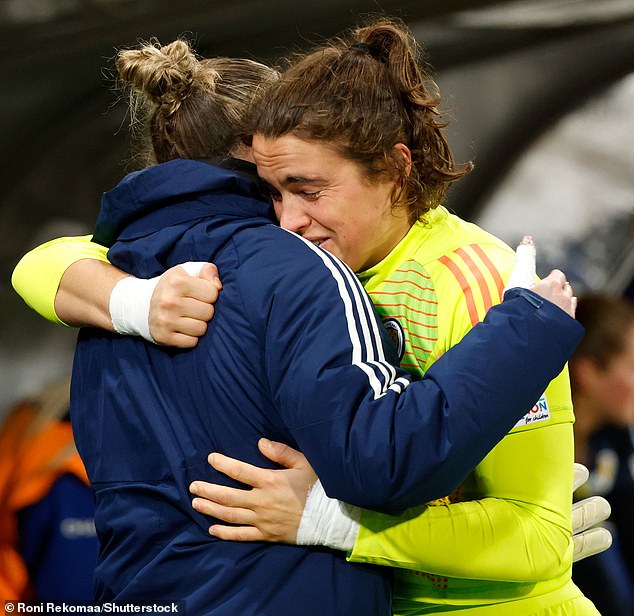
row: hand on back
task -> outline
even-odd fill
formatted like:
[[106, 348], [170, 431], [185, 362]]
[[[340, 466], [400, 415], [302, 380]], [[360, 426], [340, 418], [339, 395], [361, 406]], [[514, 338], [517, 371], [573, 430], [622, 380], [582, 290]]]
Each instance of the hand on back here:
[[216, 266], [210, 263], [203, 264], [186, 264], [173, 267], [165, 272], [160, 278], [151, 298], [148, 321], [151, 335], [157, 343], [181, 348], [191, 348], [196, 346], [199, 337], [205, 334], [208, 322], [212, 319], [214, 312], [214, 304], [217, 300], [222, 287]]

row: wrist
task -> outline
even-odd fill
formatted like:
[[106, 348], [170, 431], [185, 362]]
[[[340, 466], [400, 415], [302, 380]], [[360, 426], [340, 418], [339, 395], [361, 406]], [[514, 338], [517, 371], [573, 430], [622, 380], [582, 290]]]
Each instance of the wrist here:
[[309, 492], [297, 534], [297, 545], [322, 545], [334, 549], [346, 551], [352, 550], [358, 534], [361, 509], [334, 499], [327, 496], [319, 479], [313, 486]]
[[148, 320], [152, 295], [160, 277], [145, 280], [129, 276], [121, 279], [114, 285], [109, 302], [110, 317], [114, 331], [122, 335], [128, 335], [139, 336], [150, 342], [155, 342], [150, 333]]

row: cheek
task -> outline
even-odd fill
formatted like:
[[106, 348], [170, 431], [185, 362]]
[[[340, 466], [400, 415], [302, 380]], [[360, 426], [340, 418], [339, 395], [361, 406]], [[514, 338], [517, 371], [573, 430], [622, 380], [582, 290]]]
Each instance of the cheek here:
[[281, 202], [279, 201], [273, 201], [273, 205], [276, 218], [278, 223], [281, 218], [282, 214]]
[[390, 226], [386, 222], [386, 216], [383, 208], [360, 200], [351, 210], [347, 218], [345, 227], [342, 227], [342, 232], [345, 228], [345, 234], [350, 240], [361, 241], [368, 245], [374, 244], [381, 239]]
[[609, 420], [623, 425], [634, 424], [634, 371], [616, 370], [609, 375], [604, 384], [602, 395], [606, 412], [609, 416]]
[[373, 243], [373, 229], [362, 220], [356, 220], [352, 221], [344, 227], [341, 227], [337, 235], [338, 243], [347, 254], [359, 256], [368, 251]]

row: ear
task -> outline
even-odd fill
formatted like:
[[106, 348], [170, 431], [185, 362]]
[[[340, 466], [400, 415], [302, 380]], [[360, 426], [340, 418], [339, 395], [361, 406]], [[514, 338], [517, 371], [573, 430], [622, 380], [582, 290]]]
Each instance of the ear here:
[[601, 371], [595, 360], [589, 357], [581, 357], [577, 358], [569, 364], [570, 371], [574, 374], [573, 378], [578, 387], [585, 391], [591, 390], [593, 386], [599, 376]]
[[405, 170], [405, 174], [409, 176], [411, 172], [412, 164], [412, 157], [410, 149], [404, 144], [399, 142], [394, 145], [393, 148], [398, 156], [402, 156], [404, 160], [405, 164], [404, 168]]

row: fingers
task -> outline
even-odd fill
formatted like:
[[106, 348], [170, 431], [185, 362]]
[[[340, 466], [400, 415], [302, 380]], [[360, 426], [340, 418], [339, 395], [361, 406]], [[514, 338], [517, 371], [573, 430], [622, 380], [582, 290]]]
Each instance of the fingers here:
[[604, 528], [595, 528], [581, 534], [573, 536], [573, 543], [574, 547], [573, 554], [573, 563], [578, 561], [606, 550], [612, 545], [612, 537], [609, 531]]
[[553, 269], [550, 273], [543, 281], [549, 281], [556, 285], [563, 287], [567, 281], [565, 275], [562, 271], [558, 269]]
[[151, 302], [149, 322], [151, 328], [161, 331], [166, 335], [171, 332], [200, 337], [206, 332], [209, 322], [213, 316], [215, 310], [213, 305], [188, 298], [153, 298]]
[[168, 270], [162, 275], [155, 292], [158, 296], [166, 301], [174, 301], [178, 298], [191, 298], [202, 302], [211, 303], [216, 301], [222, 286], [217, 275], [217, 269], [215, 265], [206, 263], [202, 265], [201, 275], [209, 273], [207, 278], [192, 276], [188, 272], [193, 264], [189, 263], [173, 267]]
[[[175, 325], [178, 333], [188, 336], [194, 337], [197, 339], [206, 333], [208, 326], [207, 320], [200, 318], [185, 316], [179, 318]], [[209, 307], [212, 309], [212, 317], [213, 315], [213, 307]]]
[[555, 269], [546, 277], [535, 285], [532, 290], [559, 307], [570, 315], [574, 317], [576, 306], [576, 299], [573, 294], [573, 290], [564, 273], [560, 270]]
[[199, 277], [211, 281], [220, 288], [222, 287], [219, 276], [219, 273], [216, 265], [208, 262], [198, 262], [190, 261], [179, 264], [177, 267], [186, 272], [191, 277]]
[[573, 493], [574, 492], [589, 479], [589, 471], [587, 467], [582, 464], [578, 463], [574, 463], [573, 489]]
[[222, 286], [218, 277], [216, 266], [212, 264], [204, 264], [201, 274], [211, 271], [209, 278], [197, 277], [189, 276], [181, 265], [167, 271], [162, 277], [167, 278], [175, 293], [182, 297], [188, 297], [205, 302], [215, 302]]
[[598, 523], [606, 520], [611, 515], [611, 508], [609, 502], [601, 496], [592, 496], [573, 504], [572, 511], [572, 527], [573, 535], [593, 526]]
[[[208, 326], [207, 322], [199, 319], [193, 319], [187, 316], [170, 315], [169, 311], [159, 308], [151, 308], [150, 316], [148, 321], [150, 332], [153, 338], [158, 344], [183, 348], [191, 348], [196, 346], [200, 337], [206, 332]], [[213, 307], [211, 307], [210, 313], [213, 315]]]
[[208, 463], [216, 470], [241, 483], [254, 487], [260, 487], [265, 481], [266, 476], [274, 471], [257, 467], [242, 461], [217, 453], [211, 453], [208, 457]]
[[209, 529], [209, 534], [223, 540], [242, 541], [262, 541], [266, 539], [262, 532], [258, 528], [250, 526], [234, 526], [212, 525]]
[[192, 501], [192, 507], [200, 513], [242, 528], [227, 527], [222, 525], [213, 525], [209, 530], [210, 534], [222, 539], [239, 540], [281, 541], [292, 542], [296, 534], [303, 507], [299, 507], [298, 515], [291, 515], [294, 511], [282, 507], [280, 511], [275, 510], [280, 503], [276, 497], [262, 490], [243, 490], [201, 481], [194, 481], [190, 486], [190, 492], [197, 495]]
[[[190, 486], [190, 492], [196, 496], [191, 503], [194, 509], [202, 513], [235, 525], [258, 527], [260, 534], [258, 540], [291, 542], [295, 540], [309, 489], [316, 479], [316, 475], [302, 454], [287, 446], [264, 439], [265, 443], [259, 444], [264, 451], [270, 448], [272, 457], [289, 464], [299, 465], [292, 468], [274, 469], [260, 468], [218, 453], [208, 455], [209, 464], [217, 471], [252, 488], [242, 489], [201, 481], [193, 481]], [[234, 531], [220, 525], [218, 532], [212, 532], [216, 537], [240, 540]]]
[[222, 289], [222, 284], [220, 279], [218, 270], [216, 265], [212, 263], [205, 263], [201, 269], [198, 277], [208, 281], [212, 283], [218, 290]]
[[[253, 525], [256, 516], [252, 510], [235, 506], [225, 505], [215, 500], [211, 500], [207, 498], [194, 498], [192, 501], [192, 507], [200, 513], [232, 524]], [[208, 493], [213, 491], [209, 490]]]
[[[177, 304], [172, 304], [170, 311], [179, 315], [181, 319], [181, 327], [188, 326], [194, 328], [201, 335], [207, 330], [207, 322], [211, 320], [215, 310], [213, 304], [188, 297], [182, 297]], [[190, 333], [182, 329], [182, 333]], [[193, 329], [191, 335], [196, 335]], [[165, 308], [166, 313], [168, 308]]]
[[258, 447], [263, 455], [272, 461], [286, 468], [304, 468], [309, 465], [307, 460], [302, 453], [282, 443], [270, 440], [265, 438], [261, 438], [258, 443]]
[[[217, 300], [219, 292], [219, 283], [190, 276], [185, 268], [200, 265], [190, 263], [172, 268], [163, 274], [158, 282], [151, 298], [148, 322], [151, 335], [155, 341], [161, 344], [186, 348], [196, 346], [198, 337], [202, 336], [207, 330], [207, 322], [213, 317], [214, 311], [213, 303]], [[215, 266], [211, 264], [202, 264], [202, 271], [217, 272]]]
[[190, 336], [174, 332], [169, 332], [164, 334], [158, 333], [158, 329], [150, 327], [153, 337], [157, 344], [172, 347], [186, 349], [194, 348], [198, 344], [199, 338], [195, 336]]
[[188, 277], [186, 278], [174, 278], [175, 287], [181, 291], [181, 295], [187, 297], [200, 301], [200, 302], [213, 303], [218, 299], [219, 292], [222, 287], [218, 278], [208, 279], [197, 277]]
[[190, 484], [189, 491], [197, 497], [192, 500], [192, 507], [201, 513], [235, 524], [252, 524], [254, 520], [254, 510], [259, 504], [258, 494], [252, 490], [246, 490], [198, 480]]

